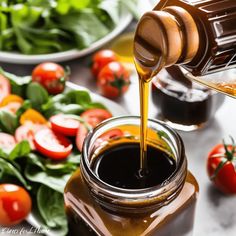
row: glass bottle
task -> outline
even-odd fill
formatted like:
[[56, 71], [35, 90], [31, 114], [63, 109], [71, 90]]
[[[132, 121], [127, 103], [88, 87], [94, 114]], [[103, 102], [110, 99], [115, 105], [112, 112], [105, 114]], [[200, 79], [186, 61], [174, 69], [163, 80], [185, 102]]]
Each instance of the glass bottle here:
[[[162, 184], [147, 188], [133, 189], [121, 188], [112, 186], [101, 180], [91, 166], [94, 158], [101, 148], [112, 148], [117, 142], [124, 143], [135, 142], [140, 143], [139, 131], [140, 121], [140, 117], [118, 117], [107, 121], [101, 124], [92, 131], [87, 137], [84, 144], [80, 167], [67, 183], [64, 195], [66, 211], [69, 221], [70, 235], [103, 236], [173, 236], [187, 236], [192, 235], [194, 218], [195, 207], [198, 193], [198, 185], [194, 177], [187, 169], [187, 162], [183, 143], [179, 135], [173, 130], [165, 125], [161, 122], [154, 120], [149, 120], [148, 125], [148, 142], [163, 150], [167, 150], [172, 154], [176, 164], [176, 168], [171, 177], [165, 180]], [[113, 136], [101, 143], [101, 137], [107, 136], [107, 132], [113, 132], [118, 129], [124, 134], [118, 138]], [[110, 165], [111, 171], [116, 170], [117, 166]]]
[[236, 67], [236, 0], [161, 0], [153, 10], [144, 14], [139, 23], [136, 32], [135, 44], [134, 49], [135, 57], [139, 59], [142, 63], [148, 63], [155, 58], [156, 55], [161, 53], [162, 57], [161, 66], [166, 67], [173, 65], [180, 65], [187, 77], [197, 81], [207, 86], [215, 89], [232, 96], [236, 96], [236, 78], [230, 70], [225, 72], [223, 71]]

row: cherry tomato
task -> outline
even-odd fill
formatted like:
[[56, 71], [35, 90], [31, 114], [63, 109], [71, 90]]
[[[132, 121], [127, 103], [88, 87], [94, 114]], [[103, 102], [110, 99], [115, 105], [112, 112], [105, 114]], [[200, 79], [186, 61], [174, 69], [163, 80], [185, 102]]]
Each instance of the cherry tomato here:
[[2, 75], [0, 73], [0, 103], [3, 99], [4, 98], [10, 94], [10, 89], [11, 89], [9, 80]]
[[18, 224], [24, 220], [28, 215], [31, 211], [32, 202], [30, 197], [27, 191], [23, 188], [19, 186], [11, 184], [0, 184], [0, 225], [3, 226], [10, 226]]
[[101, 94], [109, 98], [114, 98], [118, 97], [127, 91], [129, 87], [130, 83], [130, 78], [129, 73], [121, 63], [117, 62], [112, 62], [108, 64], [100, 71], [100, 72], [98, 76], [97, 85], [100, 90]]
[[16, 113], [18, 110], [22, 105], [22, 103], [18, 102], [11, 102], [6, 105], [2, 107], [0, 107], [0, 110], [2, 110], [10, 112], [14, 114], [16, 114]]
[[71, 152], [73, 147], [70, 141], [65, 137], [59, 134], [54, 132], [50, 129], [45, 129], [38, 131], [35, 135], [34, 143], [37, 151], [38, 151], [42, 154], [50, 158], [55, 160], [59, 160], [67, 158]]
[[78, 129], [80, 125], [80, 122], [77, 120], [72, 118], [68, 115], [59, 114], [54, 116], [53, 115], [50, 119], [51, 125], [52, 130], [56, 132], [60, 133], [66, 136], [76, 136]]
[[0, 132], [0, 148], [2, 149], [11, 150], [15, 147], [16, 143], [14, 136], [11, 135], [6, 133]]
[[35, 133], [42, 129], [49, 128], [45, 125], [43, 125], [35, 124], [31, 122], [26, 122], [25, 124], [18, 127], [15, 132], [15, 138], [17, 142], [22, 142], [20, 141], [26, 140], [28, 141], [32, 150], [35, 150], [34, 139]]
[[95, 127], [100, 123], [105, 120], [112, 117], [112, 114], [106, 110], [105, 109], [95, 108], [94, 109], [90, 109], [82, 113], [81, 116], [87, 123], [93, 127]]
[[26, 123], [27, 122], [31, 121], [32, 123], [41, 124], [47, 124], [47, 120], [37, 111], [33, 109], [29, 109], [23, 113], [20, 118], [20, 124], [22, 124], [22, 125]]
[[214, 147], [213, 148], [208, 155], [207, 164], [207, 169], [208, 175], [217, 188], [221, 190], [223, 192], [229, 194], [236, 194], [236, 172], [235, 167], [236, 157], [236, 153], [235, 146], [233, 145], [227, 145], [219, 144]]
[[88, 133], [88, 129], [85, 125], [81, 123], [77, 132], [76, 139], [76, 145], [79, 151], [81, 152], [82, 150], [84, 140], [86, 137]]
[[114, 61], [118, 61], [118, 58], [115, 53], [111, 50], [105, 49], [107, 50], [101, 50], [94, 54], [92, 61], [93, 62], [92, 67], [92, 72], [95, 77], [97, 77], [102, 68], [108, 64], [109, 63]]
[[50, 62], [44, 62], [46, 63], [42, 63], [35, 67], [32, 73], [32, 80], [39, 83], [51, 94], [56, 94], [60, 93], [64, 90], [65, 86], [65, 83], [68, 77], [68, 73], [65, 71], [63, 67], [58, 64]]

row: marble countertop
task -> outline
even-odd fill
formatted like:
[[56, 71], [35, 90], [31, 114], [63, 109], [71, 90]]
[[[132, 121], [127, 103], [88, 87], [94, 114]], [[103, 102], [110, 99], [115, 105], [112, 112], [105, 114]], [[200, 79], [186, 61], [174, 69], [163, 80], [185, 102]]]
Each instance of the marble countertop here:
[[[236, 200], [235, 196], [225, 196], [214, 188], [208, 179], [206, 172], [206, 158], [209, 151], [215, 144], [221, 142], [222, 138], [226, 138], [230, 135], [236, 138], [236, 127], [235, 123], [236, 119], [236, 102], [233, 98], [226, 97], [224, 104], [218, 111], [213, 119], [209, 121], [208, 125], [204, 128], [193, 132], [179, 132], [184, 141], [187, 156], [189, 164], [189, 168], [198, 180], [200, 187], [200, 192], [196, 215], [195, 223], [194, 236], [220, 236], [225, 235], [230, 236], [234, 236], [236, 231]], [[89, 57], [85, 58], [79, 59], [64, 63], [65, 65], [69, 65], [71, 68], [71, 81], [75, 83], [88, 88], [92, 91], [97, 93], [96, 83], [88, 68], [89, 61]], [[132, 78], [132, 82], [129, 91], [121, 98], [115, 101], [125, 108], [129, 114], [135, 115], [139, 115], [139, 107], [138, 80], [136, 74]], [[4, 64], [0, 63], [0, 65], [6, 70], [21, 75], [28, 75], [32, 69], [32, 66], [23, 66], [11, 64]], [[150, 98], [149, 118], [157, 118], [157, 109]]]

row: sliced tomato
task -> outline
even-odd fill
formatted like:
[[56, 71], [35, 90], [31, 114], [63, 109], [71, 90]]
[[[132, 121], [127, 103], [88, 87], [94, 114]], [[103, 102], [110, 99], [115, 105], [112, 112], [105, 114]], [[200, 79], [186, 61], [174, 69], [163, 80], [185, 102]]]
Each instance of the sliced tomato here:
[[2, 107], [0, 107], [0, 110], [2, 110], [10, 112], [14, 114], [16, 114], [16, 113], [18, 110], [22, 105], [21, 103], [17, 102], [11, 102], [6, 105]]
[[0, 103], [3, 99], [4, 98], [10, 94], [10, 84], [9, 80], [2, 75], [0, 73]]
[[104, 109], [96, 108], [92, 109], [90, 109], [82, 113], [81, 116], [87, 123], [93, 127], [95, 127], [100, 123], [105, 120], [112, 117], [112, 114], [108, 111]]
[[45, 125], [41, 125], [35, 124], [31, 122], [30, 122], [25, 123], [25, 124], [18, 127], [15, 132], [15, 138], [17, 142], [22, 142], [20, 141], [26, 140], [28, 141], [32, 150], [35, 150], [34, 139], [35, 133], [42, 129], [49, 128]]
[[79, 151], [82, 152], [82, 149], [84, 141], [88, 133], [88, 129], [85, 125], [81, 123], [77, 132], [76, 139], [76, 145]]
[[11, 150], [15, 147], [16, 143], [14, 136], [11, 135], [6, 133], [0, 132], [0, 148], [3, 149], [7, 150]]
[[33, 122], [31, 123], [42, 124], [46, 124], [47, 122], [47, 120], [37, 111], [33, 109], [29, 109], [23, 113], [20, 118], [20, 124], [22, 124], [22, 125], [29, 121]]
[[60, 114], [53, 116], [50, 118], [51, 126], [52, 130], [56, 132], [60, 133], [66, 136], [76, 136], [78, 129], [80, 125], [80, 122], [77, 120], [72, 118], [68, 115]]
[[3, 226], [10, 226], [18, 224], [24, 220], [28, 215], [31, 211], [32, 203], [30, 196], [26, 190], [19, 186], [11, 184], [1, 184], [0, 187], [0, 225]]
[[50, 129], [44, 129], [39, 131], [35, 134], [35, 136], [34, 143], [37, 151], [46, 156], [50, 158], [55, 160], [59, 160], [67, 158], [71, 152], [73, 147], [70, 141], [65, 137], [59, 134], [54, 132]]

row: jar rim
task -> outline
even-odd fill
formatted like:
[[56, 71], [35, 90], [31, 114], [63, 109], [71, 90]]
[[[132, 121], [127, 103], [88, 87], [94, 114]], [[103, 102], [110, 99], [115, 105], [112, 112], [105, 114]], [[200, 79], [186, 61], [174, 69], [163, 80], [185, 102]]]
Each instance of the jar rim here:
[[181, 190], [186, 177], [187, 169], [187, 164], [183, 142], [177, 132], [163, 122], [153, 119], [148, 119], [148, 124], [154, 124], [159, 126], [157, 127], [162, 127], [168, 135], [168, 137], [173, 139], [171, 141], [175, 142], [178, 150], [175, 154], [179, 156], [176, 162], [176, 168], [172, 174], [164, 181], [164, 183], [147, 188], [139, 189], [126, 189], [113, 186], [101, 180], [94, 172], [90, 167], [89, 156], [90, 143], [93, 139], [96, 133], [103, 128], [117, 122], [125, 123], [134, 121], [130, 124], [135, 125], [135, 121], [140, 121], [140, 116], [120, 116], [118, 117], [111, 118], [103, 122], [91, 131], [90, 131], [85, 140], [83, 147], [81, 161], [81, 170], [82, 176], [85, 181], [89, 187], [92, 194], [98, 196], [98, 198], [102, 201], [101, 199], [107, 199], [113, 202], [123, 205], [128, 206], [129, 204], [134, 205], [138, 204], [141, 201], [148, 199], [153, 199], [157, 200], [157, 197], [162, 200], [166, 199], [170, 200]]

